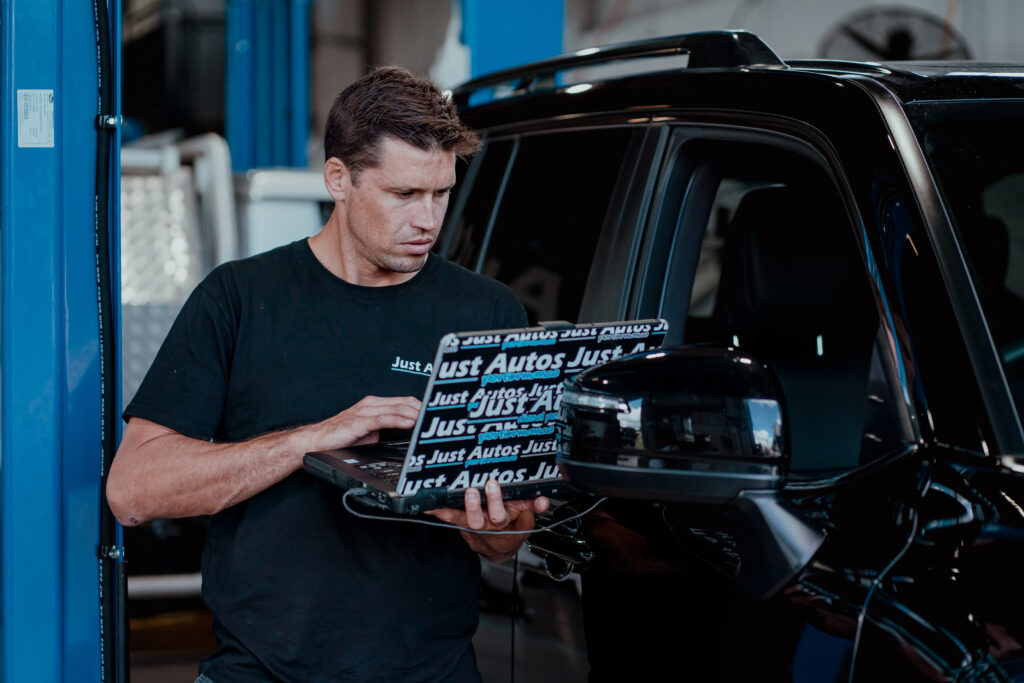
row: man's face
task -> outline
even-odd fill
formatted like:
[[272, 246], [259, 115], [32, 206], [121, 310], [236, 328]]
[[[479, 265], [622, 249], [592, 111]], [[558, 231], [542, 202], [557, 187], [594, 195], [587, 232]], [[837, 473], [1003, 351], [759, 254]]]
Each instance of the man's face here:
[[[454, 152], [442, 150], [426, 151], [392, 138], [383, 138], [381, 146], [378, 166], [359, 171], [357, 177], [346, 176], [342, 228], [344, 259], [362, 275], [381, 284], [404, 281], [423, 266], [440, 228], [447, 208], [450, 192], [456, 180]], [[405, 278], [395, 274], [411, 274]]]

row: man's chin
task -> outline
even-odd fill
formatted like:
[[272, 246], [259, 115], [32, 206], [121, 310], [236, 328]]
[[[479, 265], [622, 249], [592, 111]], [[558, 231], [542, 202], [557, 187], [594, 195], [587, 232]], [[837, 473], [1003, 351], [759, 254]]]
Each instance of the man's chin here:
[[421, 255], [397, 257], [392, 258], [379, 266], [384, 270], [397, 273], [415, 273], [421, 270], [424, 266], [430, 253], [426, 253]]

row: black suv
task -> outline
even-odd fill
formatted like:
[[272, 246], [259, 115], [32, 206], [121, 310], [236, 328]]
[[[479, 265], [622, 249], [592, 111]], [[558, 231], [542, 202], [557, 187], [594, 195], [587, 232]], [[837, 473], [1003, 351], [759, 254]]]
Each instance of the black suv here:
[[[589, 50], [476, 79], [453, 93], [486, 145], [463, 173], [438, 247], [442, 255], [510, 285], [535, 321], [562, 319], [583, 322], [663, 317], [670, 325], [668, 348], [592, 370], [566, 391], [561, 461], [580, 494], [555, 510], [556, 518], [606, 497], [593, 513], [561, 532], [536, 534], [531, 543], [554, 575], [578, 568], [583, 626], [591, 680], [1024, 681], [1024, 432], [1024, 65], [783, 61], [757, 37], [745, 32], [707, 32]], [[687, 67], [597, 79], [592, 71], [615, 62], [688, 54]]]

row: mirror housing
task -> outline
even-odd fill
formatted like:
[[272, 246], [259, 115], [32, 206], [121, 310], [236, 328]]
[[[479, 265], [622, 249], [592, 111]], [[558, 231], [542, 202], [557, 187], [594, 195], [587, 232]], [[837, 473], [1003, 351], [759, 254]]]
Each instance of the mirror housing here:
[[566, 382], [560, 405], [557, 460], [562, 473], [574, 488], [588, 493], [628, 499], [728, 507], [742, 561], [737, 578], [737, 589], [744, 594], [764, 597], [777, 591], [803, 569], [824, 541], [824, 534], [801, 518], [780, 492], [786, 481], [790, 449], [784, 399], [778, 379], [766, 364], [736, 349], [706, 346], [662, 347], [622, 358], [582, 372]]
[[560, 402], [558, 461], [568, 480], [576, 487], [594, 494], [668, 502], [728, 503], [743, 491], [781, 488], [784, 482], [790, 447], [781, 388], [766, 364], [734, 349], [692, 346], [666, 347], [631, 355], [586, 371], [567, 381]]

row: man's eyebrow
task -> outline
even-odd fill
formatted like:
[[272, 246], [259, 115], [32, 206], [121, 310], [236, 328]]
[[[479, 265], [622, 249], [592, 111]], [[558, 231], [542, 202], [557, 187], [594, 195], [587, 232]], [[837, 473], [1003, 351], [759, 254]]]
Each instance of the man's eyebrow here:
[[404, 193], [411, 192], [425, 192], [450, 191], [455, 187], [456, 183], [452, 183], [443, 187], [435, 188], [431, 188], [415, 186], [408, 186], [394, 185], [386, 187], [386, 190], [392, 192]]

